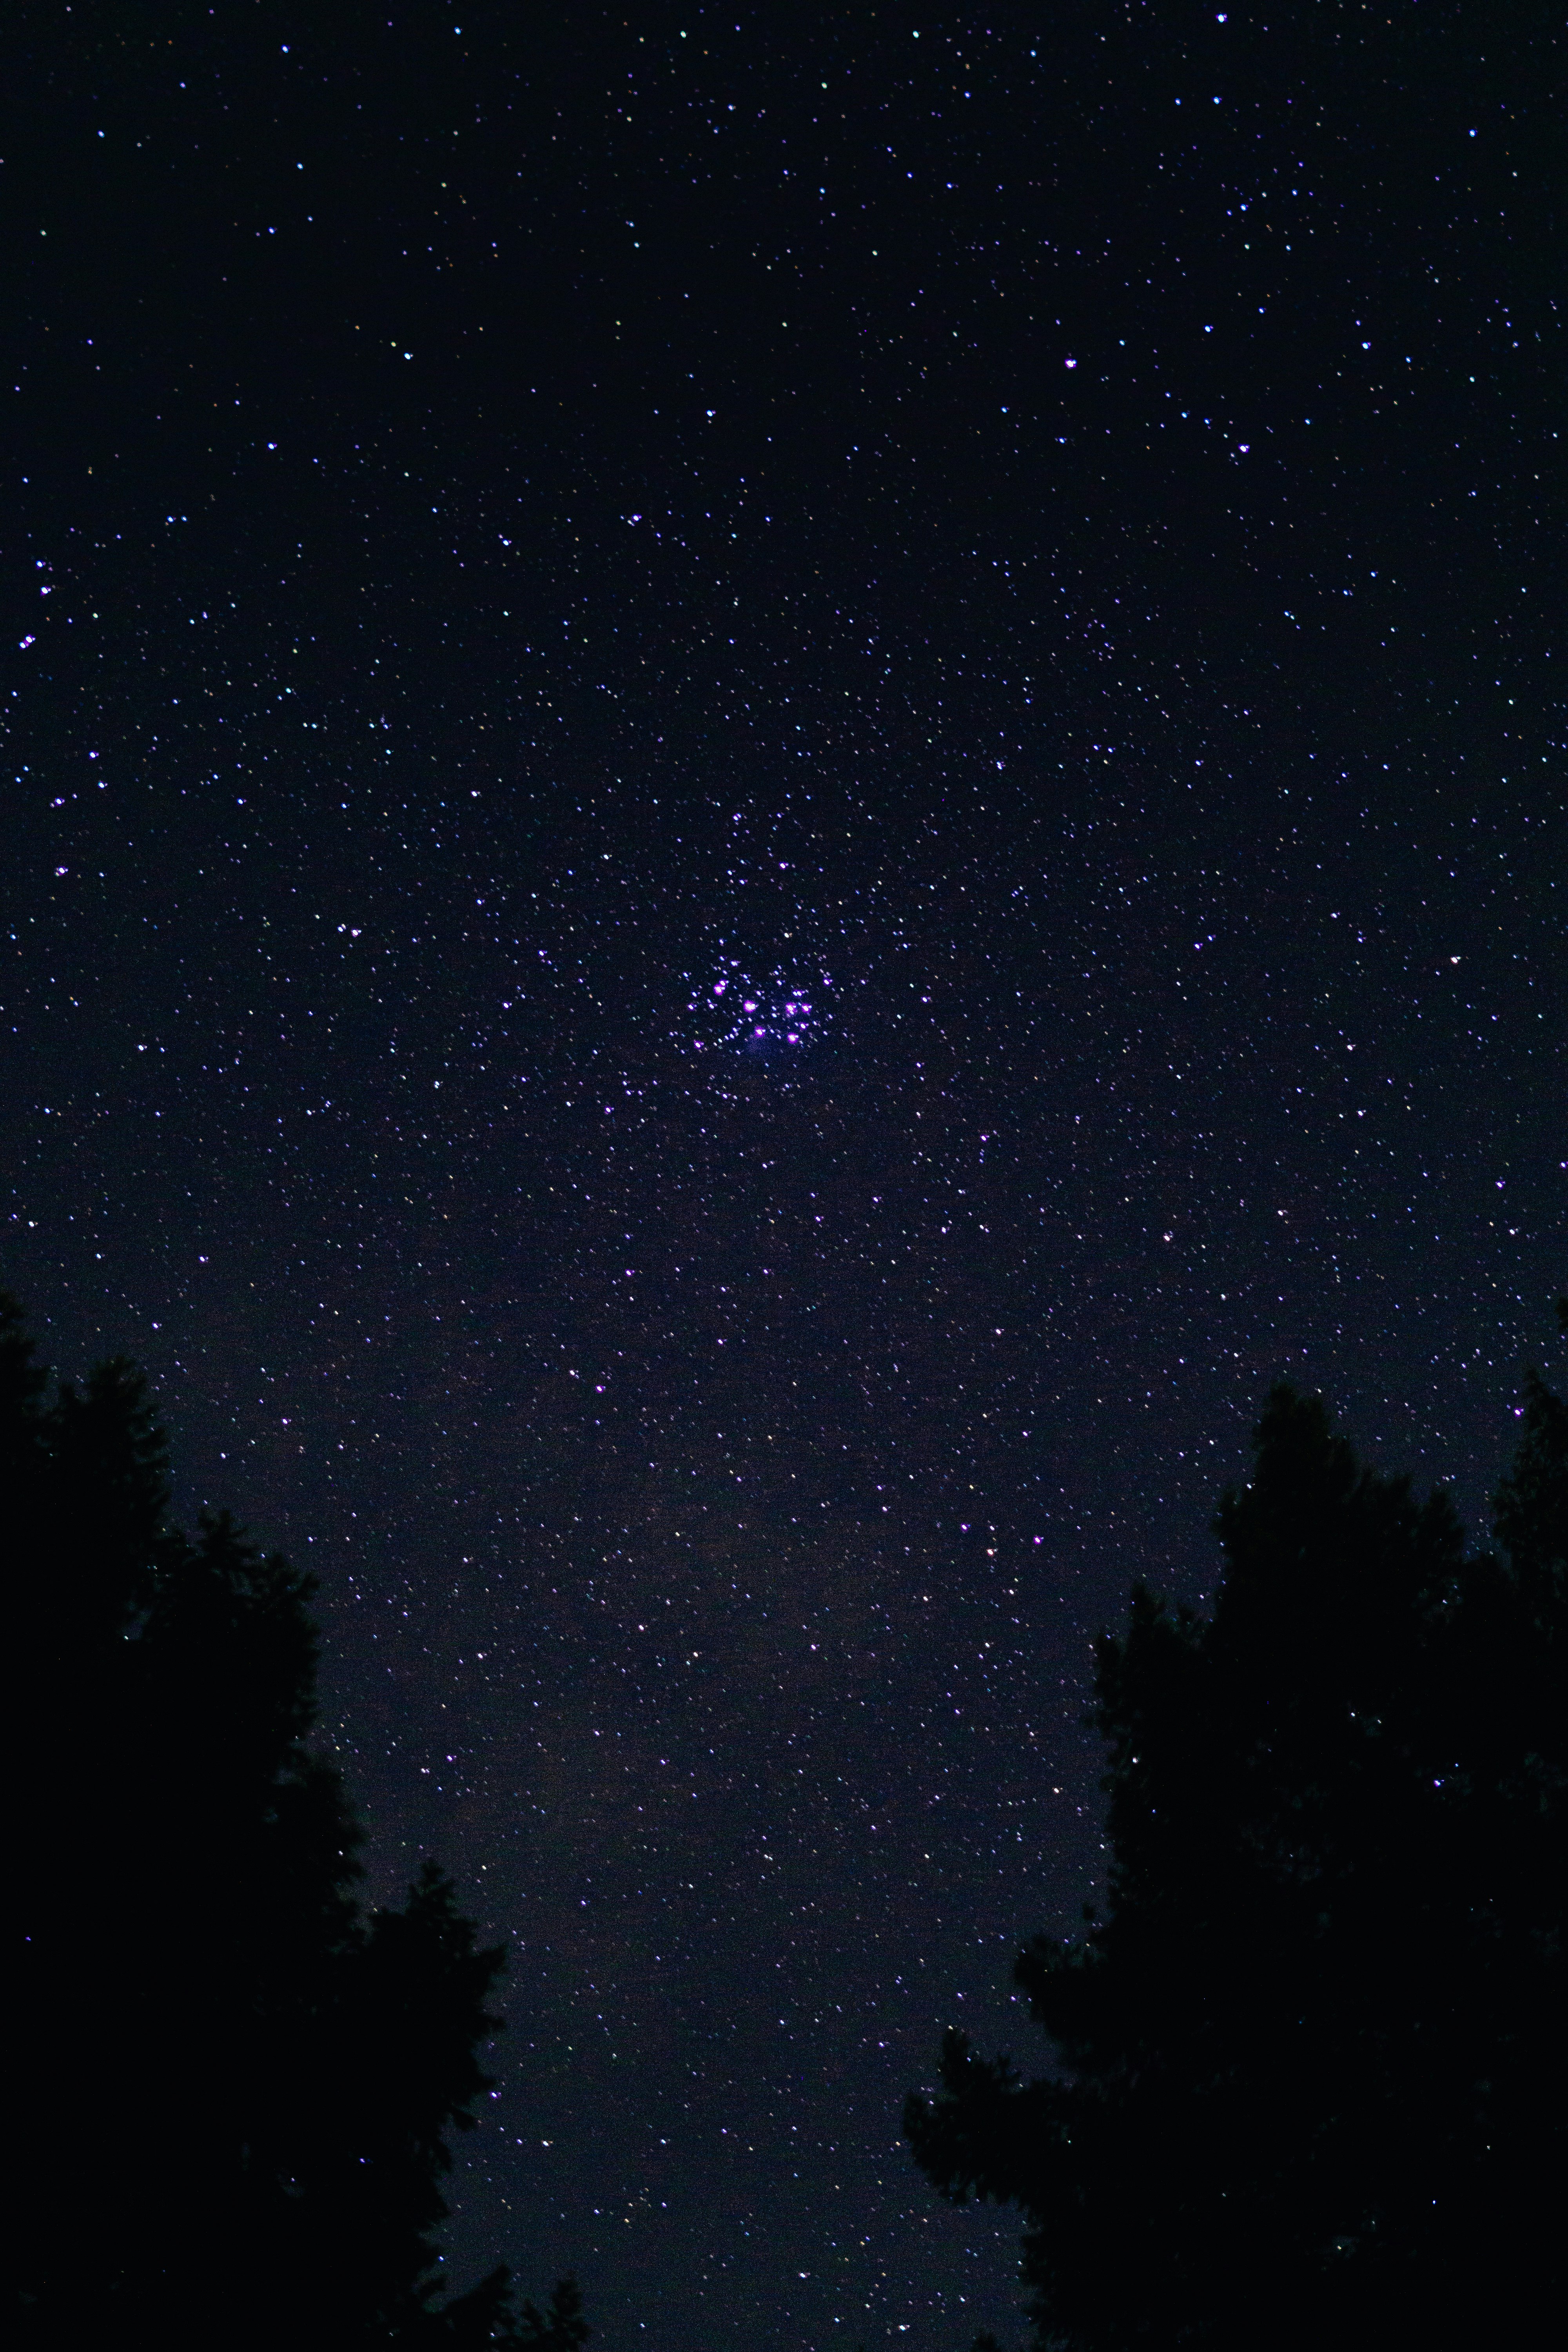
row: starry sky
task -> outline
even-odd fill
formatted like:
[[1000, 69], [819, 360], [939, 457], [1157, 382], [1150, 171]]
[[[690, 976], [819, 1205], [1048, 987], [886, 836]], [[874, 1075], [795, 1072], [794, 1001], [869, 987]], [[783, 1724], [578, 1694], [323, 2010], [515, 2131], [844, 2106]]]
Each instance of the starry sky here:
[[532, 2293], [574, 2267], [604, 2352], [962, 2350], [981, 2325], [1017, 2340], [1013, 2222], [939, 2204], [901, 2147], [898, 2114], [952, 2021], [1039, 2065], [1007, 1978], [1025, 1936], [1071, 1929], [1102, 1865], [1089, 1652], [1138, 1575], [1196, 1599], [1216, 1574], [1208, 1519], [1276, 1377], [1321, 1389], [1378, 1463], [1449, 1480], [1473, 1525], [1509, 1452], [1514, 1394], [1563, 1281], [1563, 529], [1560, 11], [1505, 0], [789, 8], [84, 0], [22, 10], [2, 101], [9, 290], [5, 411], [0, 1270], [64, 1365], [126, 1349], [152, 1369], [175, 1448], [180, 1511], [225, 1502], [321, 1576], [324, 1738], [369, 1819], [377, 1896], [433, 1851], [512, 1956], [495, 2097], [453, 2173], [452, 2270], [511, 2261]]

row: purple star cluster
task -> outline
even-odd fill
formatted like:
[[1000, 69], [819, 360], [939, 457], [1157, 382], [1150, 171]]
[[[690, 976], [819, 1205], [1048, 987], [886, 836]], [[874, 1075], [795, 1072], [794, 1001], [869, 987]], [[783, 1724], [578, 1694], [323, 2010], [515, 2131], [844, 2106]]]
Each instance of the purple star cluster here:
[[833, 979], [826, 971], [810, 977], [779, 965], [761, 978], [751, 977], [737, 961], [728, 961], [693, 993], [689, 1006], [693, 1050], [749, 1055], [754, 1057], [801, 1051], [816, 1043], [826, 1024]]

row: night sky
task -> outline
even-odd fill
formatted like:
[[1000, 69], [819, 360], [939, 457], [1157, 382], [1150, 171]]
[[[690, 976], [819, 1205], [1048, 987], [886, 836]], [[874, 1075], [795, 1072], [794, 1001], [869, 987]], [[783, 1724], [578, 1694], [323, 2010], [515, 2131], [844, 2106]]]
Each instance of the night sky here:
[[942, 2206], [903, 2150], [898, 2116], [951, 2021], [1040, 2066], [1008, 1975], [1026, 1935], [1071, 1929], [1102, 1865], [1089, 1652], [1139, 1573], [1191, 1599], [1213, 1588], [1212, 1512], [1276, 1377], [1319, 1388], [1380, 1465], [1450, 1479], [1473, 1526], [1509, 1454], [1521, 1369], [1544, 1350], [1565, 1254], [1562, 11], [1489, 0], [954, 8], [79, 4], [20, 9], [8, 41], [0, 189], [6, 209], [1, 1273], [68, 1369], [124, 1349], [153, 1370], [175, 1451], [180, 1512], [224, 1502], [321, 1576], [324, 1733], [372, 1826], [371, 1891], [392, 1896], [430, 1852], [512, 1954], [496, 2101], [458, 2156], [450, 2268], [511, 2261], [531, 2293], [575, 2268], [604, 2352], [962, 2351], [981, 2325], [1017, 2338], [1013, 2219]]

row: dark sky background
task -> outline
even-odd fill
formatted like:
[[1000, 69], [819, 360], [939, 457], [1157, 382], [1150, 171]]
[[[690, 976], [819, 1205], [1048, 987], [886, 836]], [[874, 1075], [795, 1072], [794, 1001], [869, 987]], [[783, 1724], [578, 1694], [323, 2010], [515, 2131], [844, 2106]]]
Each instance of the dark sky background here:
[[1473, 1524], [1509, 1452], [1515, 1391], [1563, 1279], [1563, 325], [1561, 10], [1493, 1], [893, 8], [77, 4], [14, 13], [0, 143], [5, 210], [3, 1270], [65, 1365], [125, 1348], [153, 1369], [176, 1450], [182, 1512], [223, 1501], [321, 1574], [326, 1732], [370, 1821], [378, 1895], [434, 1851], [512, 1955], [497, 2100], [458, 2156], [453, 2269], [511, 2260], [533, 2293], [574, 2266], [604, 2352], [960, 2351], [981, 2324], [1016, 2337], [1012, 2221], [940, 2206], [902, 2150], [898, 2113], [952, 2020], [1043, 2063], [1007, 1982], [1022, 1938], [1074, 1924], [1101, 1864], [1089, 1652], [1138, 1573], [1193, 1598], [1216, 1573], [1208, 1519], [1274, 1378], [1321, 1388], [1378, 1462], [1450, 1480]]

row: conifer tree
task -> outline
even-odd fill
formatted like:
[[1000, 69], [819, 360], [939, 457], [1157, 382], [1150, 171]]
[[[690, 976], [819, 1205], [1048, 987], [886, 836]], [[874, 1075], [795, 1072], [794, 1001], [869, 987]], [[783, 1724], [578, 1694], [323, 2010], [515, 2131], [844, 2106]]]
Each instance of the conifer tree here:
[[1220, 1505], [1225, 1575], [1210, 1617], [1134, 1589], [1126, 1632], [1099, 1645], [1094, 1719], [1108, 1745], [1109, 1887], [1080, 1938], [1032, 1942], [1015, 1974], [1058, 2054], [1054, 2072], [1028, 2082], [949, 2034], [936, 2100], [910, 2098], [904, 2120], [918, 2162], [944, 2194], [1015, 2202], [1026, 2219], [1023, 2269], [1039, 2343], [1064, 2352], [1129, 2347], [1466, 2346], [1521, 2336], [1529, 2315], [1561, 2307], [1563, 2240], [1557, 2203], [1564, 2168], [1563, 1941], [1568, 1780], [1568, 1410], [1531, 1374], [1517, 1458], [1497, 1497], [1494, 1549], [1468, 1559], [1451, 1505], [1362, 1466], [1319, 1402], [1278, 1387], [1258, 1427], [1252, 1482]]
[[563, 2281], [546, 2312], [513, 2309], [504, 2268], [455, 2300], [438, 2294], [438, 2242], [452, 2134], [469, 2128], [488, 2083], [478, 2053], [500, 2024], [489, 2007], [503, 1953], [480, 1947], [440, 1870], [426, 1864], [401, 1909], [365, 1910], [359, 1895], [361, 1832], [338, 1774], [311, 1749], [318, 1640], [309, 1612], [313, 1580], [258, 1550], [226, 1516], [205, 1518], [194, 1539], [168, 1526], [167, 1451], [141, 1374], [122, 1360], [52, 1391], [12, 1300], [0, 1296], [0, 1530], [11, 1612], [22, 1956], [14, 2074], [20, 2152], [16, 2271], [21, 2340], [39, 2347], [114, 2342], [234, 2348], [507, 2344], [573, 2352], [587, 2336], [574, 2284]]

